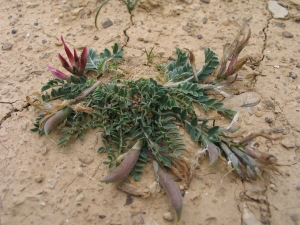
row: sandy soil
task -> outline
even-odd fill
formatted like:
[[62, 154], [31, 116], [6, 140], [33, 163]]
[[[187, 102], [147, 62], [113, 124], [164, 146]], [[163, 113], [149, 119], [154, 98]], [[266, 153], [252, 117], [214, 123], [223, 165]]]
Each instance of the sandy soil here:
[[[99, 30], [94, 29], [93, 22], [96, 10], [102, 1], [56, 0], [31, 1], [19, 0], [0, 0], [0, 40], [2, 48], [0, 52], [0, 196], [0, 225], [17, 224], [133, 224], [175, 224], [164, 219], [163, 215], [169, 211], [174, 218], [174, 213], [165, 194], [160, 193], [155, 197], [144, 198], [132, 197], [132, 204], [126, 204], [127, 194], [117, 189], [114, 184], [99, 184], [98, 180], [108, 172], [107, 166], [102, 163], [106, 156], [96, 153], [101, 144], [101, 135], [93, 131], [89, 132], [84, 140], [79, 140], [68, 145], [65, 150], [57, 146], [50, 140], [29, 131], [36, 116], [34, 109], [25, 102], [25, 96], [39, 90], [52, 75], [46, 68], [46, 63], [59, 68], [58, 53], [64, 53], [59, 40], [60, 35], [64, 36], [68, 44], [80, 50], [86, 45], [100, 51], [116, 42], [124, 46], [125, 53], [121, 68], [127, 79], [141, 77], [156, 77], [159, 72], [154, 68], [155, 63], [167, 63], [170, 56], [175, 57], [175, 47], [192, 49], [196, 57], [196, 64], [201, 65], [204, 59], [203, 49], [211, 47], [220, 57], [225, 43], [232, 41], [242, 22], [248, 21], [252, 34], [249, 45], [241, 54], [251, 56], [256, 65], [250, 64], [240, 73], [247, 73], [253, 69], [264, 75], [259, 77], [255, 87], [239, 84], [233, 85], [233, 92], [237, 95], [250, 91], [258, 93], [262, 98], [254, 113], [243, 113], [240, 122], [246, 134], [259, 129], [268, 128], [276, 128], [285, 139], [272, 142], [257, 138], [261, 150], [275, 154], [281, 165], [280, 170], [282, 174], [266, 171], [263, 175], [263, 179], [251, 183], [242, 181], [233, 173], [222, 179], [226, 171], [222, 161], [212, 168], [206, 169], [207, 161], [203, 160], [189, 189], [185, 192], [183, 215], [180, 224], [293, 224], [300, 224], [300, 183], [299, 179], [300, 113], [300, 71], [300, 30], [297, 21], [298, 8], [288, 0], [280, 2], [290, 13], [287, 19], [274, 19], [268, 10], [266, 0], [211, 0], [207, 2], [192, 0], [190, 5], [186, 1], [172, 0], [165, 1], [151, 0], [140, 0], [132, 15], [128, 13], [125, 6], [120, 1], [112, 0], [104, 7], [99, 17]], [[131, 182], [138, 190], [145, 190], [155, 179], [149, 164], [140, 182]], [[148, 50], [154, 46], [156, 56], [153, 66], [146, 65], [146, 57], [143, 52], [144, 48]], [[105, 29], [100, 25], [109, 18], [114, 24]], [[189, 152], [199, 148], [198, 144], [188, 142]], [[289, 32], [294, 36], [289, 38], [282, 35], [283, 30]], [[52, 134], [54, 140], [58, 139], [59, 132]]]

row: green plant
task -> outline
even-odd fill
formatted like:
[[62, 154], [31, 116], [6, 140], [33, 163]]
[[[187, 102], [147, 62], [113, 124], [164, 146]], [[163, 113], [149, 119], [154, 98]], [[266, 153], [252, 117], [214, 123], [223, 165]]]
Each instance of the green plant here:
[[[121, 0], [126, 6], [129, 13], [131, 14], [131, 13], [134, 9], [138, 1], [139, 0]], [[94, 22], [96, 28], [98, 29], [97, 23], [97, 19], [100, 12], [102, 8], [109, 0], [105, 0], [100, 6], [97, 11]]]
[[149, 52], [148, 52], [146, 48], [144, 51], [144, 52], [146, 55], [147, 61], [147, 65], [148, 63], [152, 63], [152, 62], [155, 57], [154, 53], [153, 52], [154, 47], [153, 46]]
[[[239, 141], [233, 141], [227, 134], [237, 129], [226, 129], [216, 126], [209, 125], [208, 120], [202, 119], [196, 112], [196, 107], [208, 113], [214, 111], [231, 119], [235, 117], [235, 112], [229, 109], [223, 108], [223, 104], [215, 99], [208, 96], [205, 90], [212, 89], [221, 92], [220, 86], [233, 83], [224, 77], [217, 76], [215, 80], [208, 83], [205, 82], [216, 70], [219, 63], [215, 53], [209, 49], [204, 50], [205, 62], [201, 69], [197, 71], [194, 54], [189, 51], [189, 55], [177, 48], [177, 59], [166, 66], [157, 66], [163, 73], [167, 82], [163, 85], [152, 79], [142, 78], [135, 80], [123, 80], [116, 82], [124, 75], [117, 75], [107, 83], [86, 78], [86, 71], [95, 70], [101, 73], [105, 73], [107, 68], [116, 69], [116, 64], [110, 64], [122, 58], [123, 50], [115, 43], [111, 51], [106, 49], [98, 55], [95, 50], [89, 49], [88, 54], [82, 53], [80, 61], [87, 62], [82, 74], [82, 65], [71, 70], [63, 61], [63, 65], [72, 75], [67, 75], [53, 68], [49, 68], [56, 79], [48, 81], [42, 88], [42, 94], [36, 94], [37, 99], [33, 101], [27, 96], [27, 102], [42, 111], [42, 115], [37, 118], [32, 131], [47, 135], [62, 122], [61, 137], [58, 144], [65, 146], [71, 139], [83, 138], [85, 129], [96, 129], [103, 134], [103, 145], [98, 149], [98, 153], [106, 153], [108, 159], [103, 162], [111, 168], [118, 167], [100, 181], [105, 182], [113, 182], [123, 180], [131, 173], [136, 181], [140, 180], [144, 165], [149, 161], [153, 161], [153, 168], [159, 180], [169, 197], [178, 219], [181, 217], [182, 201], [179, 190], [166, 172], [162, 167], [168, 168], [180, 179], [189, 185], [195, 172], [195, 168], [199, 166], [199, 157], [207, 151], [210, 162], [209, 166], [213, 166], [220, 158], [227, 158], [228, 164], [243, 180], [255, 180], [257, 176], [261, 176], [261, 169], [277, 170], [275, 156], [260, 152], [249, 145], [250, 141], [257, 136], [261, 136], [271, 139], [275, 139], [264, 132], [254, 133]], [[195, 160], [188, 160], [181, 154], [187, 149], [179, 131], [180, 127], [186, 130], [192, 141], [201, 143], [202, 149], [195, 152]], [[73, 59], [68, 50], [65, 44], [65, 49], [69, 58]], [[236, 66], [231, 60], [229, 70]]]

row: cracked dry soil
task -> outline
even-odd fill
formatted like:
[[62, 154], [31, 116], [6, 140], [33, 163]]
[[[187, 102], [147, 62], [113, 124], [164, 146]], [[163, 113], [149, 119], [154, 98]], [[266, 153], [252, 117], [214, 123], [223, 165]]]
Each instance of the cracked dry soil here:
[[[238, 121], [245, 135], [260, 129], [275, 128], [284, 139], [271, 142], [261, 138], [256, 139], [262, 151], [272, 153], [279, 159], [281, 174], [268, 171], [263, 172], [263, 178], [251, 183], [241, 180], [233, 173], [223, 177], [227, 171], [224, 164], [220, 162], [212, 168], [207, 168], [207, 159], [203, 159], [192, 183], [185, 193], [183, 214], [180, 224], [300, 224], [300, 195], [299, 166], [300, 126], [299, 122], [300, 106], [300, 78], [289, 78], [289, 72], [300, 75], [299, 39], [300, 33], [299, 24], [292, 19], [282, 20], [273, 18], [268, 10], [266, 0], [209, 0], [209, 4], [194, 0], [192, 4], [177, 0], [160, 1], [156, 0], [140, 0], [134, 11], [130, 15], [121, 1], [111, 0], [102, 10], [98, 19], [99, 30], [94, 29], [93, 22], [96, 11], [102, 1], [56, 0], [48, 1], [0, 0], [1, 31], [0, 70], [0, 122], [0, 224], [124, 224], [175, 224], [164, 219], [162, 214], [169, 212], [175, 216], [165, 194], [158, 193], [156, 197], [141, 198], [137, 197], [128, 198], [127, 194], [118, 190], [114, 184], [99, 184], [98, 180], [108, 172], [107, 166], [102, 163], [106, 156], [97, 154], [97, 150], [101, 145], [101, 135], [93, 131], [86, 134], [86, 138], [70, 144], [63, 150], [44, 136], [40, 137], [30, 131], [36, 115], [33, 109], [25, 101], [25, 96], [39, 90], [52, 75], [46, 68], [46, 63], [60, 69], [57, 53], [64, 53], [59, 39], [62, 34], [69, 45], [81, 50], [86, 45], [99, 52], [117, 42], [124, 46], [125, 54], [119, 69], [129, 79], [144, 77], [156, 77], [159, 73], [154, 65], [158, 63], [167, 63], [171, 57], [175, 57], [175, 47], [187, 48], [193, 51], [196, 57], [196, 64], [200, 67], [204, 60], [204, 48], [209, 47], [221, 57], [223, 47], [226, 42], [231, 42], [243, 21], [247, 21], [252, 31], [250, 43], [241, 54], [253, 57], [252, 61], [240, 73], [246, 74], [254, 70], [261, 73], [254, 87], [241, 83], [232, 85], [231, 91], [236, 95], [251, 91], [259, 93], [262, 98], [254, 113], [244, 113]], [[150, 165], [148, 164], [140, 182], [127, 181], [134, 185], [136, 190], [145, 191], [155, 179]], [[147, 65], [144, 49], [150, 50], [153, 46], [156, 57], [153, 64]], [[187, 142], [188, 155], [200, 147], [197, 143]], [[287, 0], [283, 2], [290, 12], [297, 13], [297, 7]], [[109, 18], [114, 24], [105, 29], [100, 25]], [[293, 33], [293, 38], [282, 37], [283, 30]], [[58, 140], [59, 131], [51, 133], [52, 140]], [[115, 74], [110, 74], [102, 80], [109, 80]]]

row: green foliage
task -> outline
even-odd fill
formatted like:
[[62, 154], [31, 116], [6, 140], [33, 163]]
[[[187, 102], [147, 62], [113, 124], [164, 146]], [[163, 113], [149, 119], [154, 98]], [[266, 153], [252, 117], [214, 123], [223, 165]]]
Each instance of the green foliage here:
[[138, 1], [139, 0], [122, 0], [122, 1], [126, 6], [129, 13], [131, 13], [134, 9]]
[[[117, 69], [118, 65], [115, 61], [122, 59], [122, 54], [123, 56], [124, 51], [116, 42], [112, 47], [112, 51], [108, 50], [110, 49], [105, 48], [103, 52], [102, 52], [98, 55], [96, 51], [90, 48], [88, 54], [88, 58], [86, 67], [86, 71], [91, 70], [95, 70], [99, 72], [99, 73], [103, 73], [107, 70], [112, 69]], [[113, 61], [110, 65], [106, 66], [106, 64], [111, 61]]]
[[218, 59], [215, 53], [208, 48], [204, 50], [205, 56], [205, 63], [201, 70], [197, 73], [197, 75], [199, 82], [204, 80], [215, 70], [219, 63]]
[[78, 138], [84, 138], [84, 136], [83, 132], [88, 129], [93, 128], [93, 116], [89, 115], [88, 117], [86, 113], [78, 112], [73, 112], [68, 118], [66, 122], [67, 126], [63, 128], [60, 132], [64, 135], [60, 137], [58, 145], [65, 146], [71, 138], [77, 139]]
[[40, 124], [40, 120], [45, 117], [43, 116], [45, 115], [41, 115], [37, 117], [34, 124], [33, 123], [34, 127], [34, 128], [31, 129], [32, 132], [36, 132], [40, 135], [43, 135], [44, 133], [44, 129], [42, 129], [44, 128], [40, 129], [40, 125], [38, 124]]
[[[139, 140], [144, 141], [144, 146], [140, 153], [138, 161], [131, 172], [135, 180], [139, 180], [144, 166], [149, 159], [154, 159], [166, 167], [171, 167], [174, 159], [178, 158], [182, 151], [186, 150], [185, 144], [179, 134], [178, 125], [182, 125], [190, 135], [192, 140], [200, 142], [207, 140], [216, 143], [220, 142], [222, 133], [218, 127], [209, 127], [206, 121], [199, 123], [194, 107], [197, 105], [206, 111], [214, 110], [227, 115], [233, 115], [233, 111], [222, 108], [223, 104], [205, 94], [205, 90], [201, 88], [191, 79], [172, 88], [163, 86], [152, 79], [124, 80], [118, 83], [118, 79], [124, 77], [124, 74], [117, 74], [107, 83], [102, 83], [89, 95], [82, 100], [81, 104], [94, 110], [90, 114], [80, 111], [73, 111], [65, 122], [65, 127], [61, 130], [62, 136], [59, 140], [59, 145], [65, 146], [71, 139], [84, 138], [84, 130], [96, 128], [103, 133], [103, 147], [99, 148], [98, 153], [107, 153], [107, 159], [104, 163], [111, 168], [119, 165], [118, 157], [123, 154], [131, 147], [131, 143], [135, 143]], [[45, 102], [55, 99], [70, 100], [76, 100], [83, 91], [94, 84], [94, 80], [87, 80], [84, 76], [78, 77], [71, 76], [69, 80], [50, 80], [42, 89], [43, 93], [42, 98]], [[94, 49], [89, 49], [88, 60], [85, 71], [96, 70], [103, 73], [110, 69], [117, 69], [116, 60], [122, 59], [123, 49], [119, 48], [118, 44], [114, 44], [111, 51], [106, 48], [98, 55]], [[186, 53], [177, 48], [178, 59], [167, 66], [157, 65], [158, 69], [167, 75], [168, 79], [177, 80], [183, 80], [194, 75]], [[206, 57], [205, 64], [198, 77], [201, 81], [207, 77], [217, 65], [217, 61], [213, 52], [208, 49], [205, 51]], [[38, 129], [43, 126], [40, 122], [42, 117], [38, 117], [32, 130], [41, 134], [43, 130]], [[153, 47], [150, 52], [145, 52], [151, 58]], [[108, 66], [105, 64], [112, 61]], [[45, 91], [51, 90], [49, 94]]]
[[[44, 85], [41, 89], [42, 93], [43, 91], [42, 97], [41, 95], [43, 101], [46, 102], [56, 99], [61, 99], [66, 100], [73, 99], [80, 94], [83, 90], [91, 85], [91, 81], [87, 81], [87, 79], [81, 76], [70, 76], [70, 80], [63, 80], [57, 79], [49, 80], [46, 85]], [[47, 90], [51, 90], [50, 93], [46, 92]]]
[[[176, 61], [171, 62], [167, 67], [168, 71], [168, 75], [167, 73], [166, 78], [167, 81], [172, 80], [173, 82], [177, 82], [182, 81], [193, 76], [193, 69], [189, 62], [188, 55], [187, 57], [186, 53], [181, 50], [177, 48], [176, 49], [177, 57]], [[205, 56], [205, 63], [202, 68], [202, 69], [197, 72], [198, 81], [200, 82], [206, 79], [215, 69], [218, 65], [219, 63], [215, 53], [208, 48], [204, 50]], [[192, 79], [188, 81], [191, 82], [196, 82], [194, 81], [196, 80]]]
[[191, 66], [188, 61], [188, 57], [185, 52], [178, 48], [176, 48], [177, 57], [176, 61], [171, 62], [167, 67], [169, 73], [166, 75], [166, 79], [167, 81], [171, 80], [175, 82], [181, 81], [186, 79], [189, 77], [193, 76], [193, 70]]
[[152, 62], [155, 57], [154, 53], [153, 52], [154, 47], [153, 46], [149, 52], [145, 49], [144, 51], [145, 55], [146, 53], [147, 63], [152, 63]]

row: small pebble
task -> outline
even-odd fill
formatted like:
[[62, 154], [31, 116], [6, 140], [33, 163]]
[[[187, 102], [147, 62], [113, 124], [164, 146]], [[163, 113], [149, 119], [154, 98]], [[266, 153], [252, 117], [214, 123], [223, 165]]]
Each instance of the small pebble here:
[[98, 40], [99, 39], [98, 36], [94, 36], [94, 40]]
[[283, 31], [282, 34], [283, 37], [288, 38], [293, 38], [293, 34], [289, 33], [291, 32]]
[[84, 175], [84, 173], [80, 170], [79, 169], [76, 173], [77, 176], [79, 177], [83, 177]]
[[296, 74], [293, 72], [289, 72], [289, 77], [293, 78], [291, 79], [296, 79], [298, 77], [297, 74]]
[[201, 35], [197, 35], [198, 40], [199, 39], [202, 39], [204, 37]]
[[284, 28], [285, 26], [285, 24], [283, 23], [278, 22], [274, 22], [274, 25], [280, 27], [280, 28]]
[[34, 25], [37, 26], [38, 26], [38, 22], [35, 22]]
[[50, 183], [52, 184], [48, 184], [50, 185], [48, 186], [50, 189], [54, 189], [55, 188], [55, 184], [54, 183]]
[[170, 212], [165, 213], [163, 214], [163, 218], [168, 221], [173, 221], [174, 217], [173, 216]]
[[278, 190], [278, 189], [275, 184], [270, 184], [270, 188], [274, 191], [277, 192]]
[[274, 105], [272, 101], [268, 100], [267, 99], [266, 104], [267, 108], [274, 108]]
[[105, 29], [113, 25], [113, 22], [109, 19], [107, 19], [103, 24], [102, 22], [102, 27]]
[[57, 18], [55, 18], [53, 22], [55, 23], [53, 24], [59, 24], [59, 19]]
[[2, 50], [10, 50], [12, 48], [12, 44], [10, 43], [4, 43], [2, 46]]
[[45, 40], [42, 40], [43, 45], [44, 44], [47, 43], [47, 40], [43, 39]]
[[85, 197], [83, 193], [79, 194], [76, 198], [77, 203], [78, 201], [82, 201], [84, 198]]
[[40, 183], [44, 180], [43, 179], [42, 175], [37, 175], [39, 176], [36, 176], [34, 180], [36, 181], [34, 182]]
[[80, 188], [76, 189], [77, 194], [78, 193], [80, 193], [84, 190], [81, 188]]
[[56, 41], [55, 44], [57, 46], [62, 46], [64, 44], [60, 41]]
[[295, 138], [291, 136], [289, 136], [285, 138], [281, 141], [282, 146], [286, 148], [292, 148], [296, 147]]
[[296, 188], [296, 190], [300, 191], [300, 185], [297, 185]]
[[122, 21], [121, 19], [115, 19], [114, 22], [114, 24], [119, 25], [123, 22]]
[[202, 20], [203, 24], [206, 24], [208, 20], [207, 16], [206, 18], [205, 16]]
[[184, 9], [183, 6], [179, 5], [175, 5], [177, 6], [174, 6], [174, 10], [183, 10]]
[[272, 124], [273, 122], [273, 118], [269, 117], [265, 117], [265, 121], [269, 124]]
[[102, 219], [107, 217], [106, 216], [106, 215], [99, 214], [98, 217]]
[[12, 34], [16, 34], [17, 32], [16, 28], [15, 30], [14, 28], [11, 32]]
[[210, 0], [201, 0], [201, 2], [208, 4], [210, 3]]
[[256, 109], [255, 114], [257, 117], [261, 117], [263, 114], [263, 112], [258, 110], [257, 111]]
[[78, 160], [85, 164], [89, 164], [93, 162], [94, 160], [95, 159], [91, 156], [87, 154], [83, 153], [78, 156]]
[[90, 9], [87, 9], [86, 12], [87, 16], [90, 16], [92, 12]]

